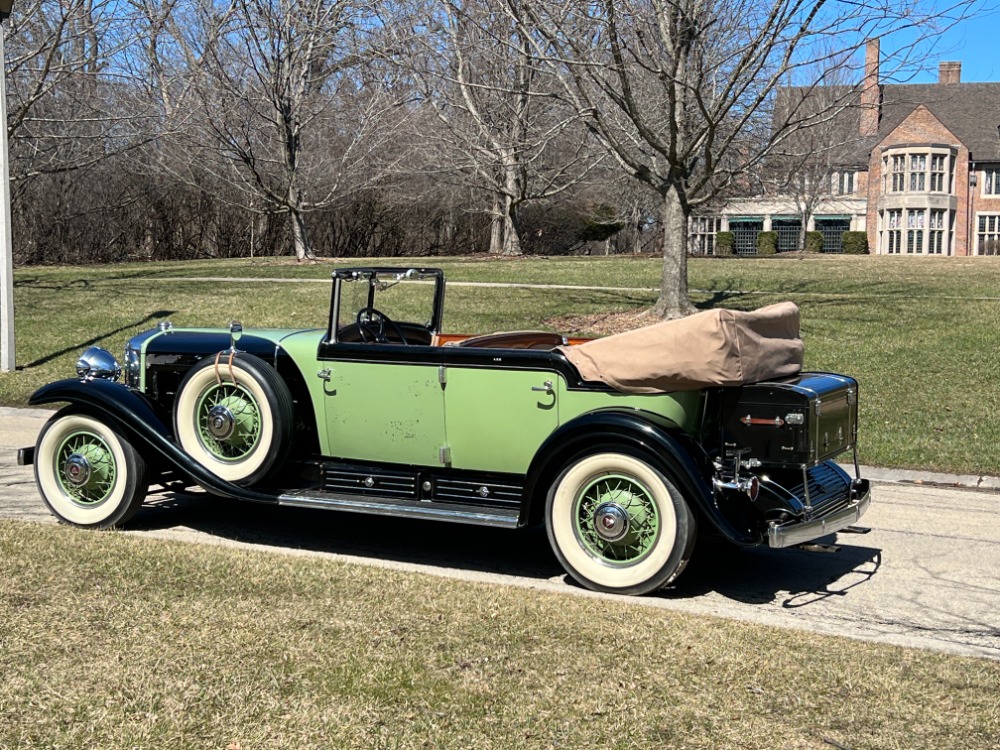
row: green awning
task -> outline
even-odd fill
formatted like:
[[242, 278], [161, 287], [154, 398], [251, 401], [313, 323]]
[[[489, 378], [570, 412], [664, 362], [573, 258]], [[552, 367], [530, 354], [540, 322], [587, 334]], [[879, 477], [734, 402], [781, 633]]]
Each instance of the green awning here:
[[765, 218], [762, 216], [741, 216], [737, 217], [727, 217], [730, 224], [735, 223], [741, 223], [762, 222]]
[[853, 217], [850, 215], [828, 215], [818, 216], [818, 215], [814, 217], [816, 221], [850, 221]]

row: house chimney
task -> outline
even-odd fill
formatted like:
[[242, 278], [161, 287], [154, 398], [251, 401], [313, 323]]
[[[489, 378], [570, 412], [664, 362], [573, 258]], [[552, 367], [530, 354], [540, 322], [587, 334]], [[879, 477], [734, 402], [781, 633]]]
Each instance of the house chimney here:
[[866, 48], [864, 78], [861, 93], [861, 112], [859, 130], [859, 134], [863, 137], [875, 135], [878, 129], [880, 114], [880, 92], [879, 79], [880, 45], [879, 38], [867, 40]]
[[941, 61], [939, 64], [939, 84], [951, 84], [960, 83], [961, 79], [961, 62], [949, 61]]

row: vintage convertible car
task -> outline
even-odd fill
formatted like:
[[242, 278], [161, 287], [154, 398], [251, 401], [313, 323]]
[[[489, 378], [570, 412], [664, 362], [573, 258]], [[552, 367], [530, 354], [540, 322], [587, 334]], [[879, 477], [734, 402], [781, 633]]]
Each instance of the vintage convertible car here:
[[[524, 331], [472, 337], [441, 333], [446, 279], [438, 269], [353, 268], [335, 271], [329, 325], [319, 329], [190, 329], [164, 323], [129, 340], [121, 367], [107, 351], [91, 348], [77, 363], [78, 378], [45, 385], [30, 398], [31, 404], [70, 403], [47, 422], [34, 447], [20, 450], [21, 464], [33, 463], [40, 494], [57, 518], [74, 525], [101, 528], [122, 526], [136, 513], [151, 484], [197, 486], [217, 495], [257, 502], [513, 528], [543, 522], [556, 555], [573, 579], [594, 590], [638, 594], [664, 587], [680, 574], [690, 557], [699, 532], [718, 535], [739, 546], [789, 547], [853, 525], [870, 504], [869, 483], [856, 474], [857, 382], [836, 374], [803, 372], [797, 308], [789, 302], [750, 313], [716, 310], [593, 341], [566, 339], [556, 334]], [[831, 459], [855, 450], [854, 478]]]

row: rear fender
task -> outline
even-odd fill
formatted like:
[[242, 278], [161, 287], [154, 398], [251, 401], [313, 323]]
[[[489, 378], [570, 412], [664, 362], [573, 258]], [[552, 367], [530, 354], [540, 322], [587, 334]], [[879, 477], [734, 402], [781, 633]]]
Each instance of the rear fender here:
[[577, 457], [589, 451], [627, 447], [645, 454], [674, 481], [694, 511], [731, 542], [741, 546], [756, 546], [761, 541], [746, 530], [742, 530], [731, 523], [716, 504], [712, 489], [686, 445], [691, 441], [676, 424], [657, 414], [636, 410], [626, 411], [610, 409], [590, 412], [560, 426], [539, 448], [529, 469], [525, 488], [526, 506], [522, 513], [521, 523], [537, 522], [543, 516], [546, 493], [560, 472]]
[[138, 450], [148, 457], [155, 455], [209, 492], [223, 497], [269, 503], [276, 503], [276, 497], [238, 486], [221, 479], [188, 456], [172, 439], [170, 429], [158, 415], [146, 397], [122, 384], [106, 380], [83, 380], [69, 379], [51, 383], [37, 390], [27, 402], [32, 405], [66, 402], [79, 408], [94, 417], [112, 423], [124, 433]]

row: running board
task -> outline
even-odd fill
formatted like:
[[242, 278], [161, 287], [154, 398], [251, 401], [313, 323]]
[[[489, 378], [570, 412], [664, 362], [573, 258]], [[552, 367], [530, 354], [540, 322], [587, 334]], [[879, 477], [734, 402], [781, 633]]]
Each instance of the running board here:
[[278, 499], [279, 505], [309, 508], [316, 508], [379, 515], [442, 521], [503, 528], [517, 528], [519, 519], [519, 510], [508, 508], [488, 508], [481, 506], [458, 504], [444, 504], [389, 498], [353, 495], [315, 490], [303, 490], [282, 494]]

